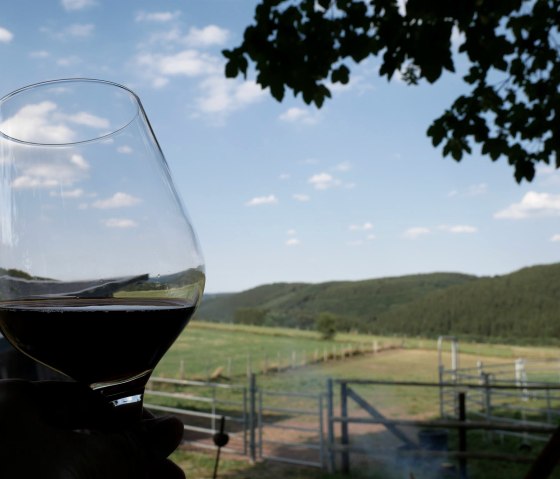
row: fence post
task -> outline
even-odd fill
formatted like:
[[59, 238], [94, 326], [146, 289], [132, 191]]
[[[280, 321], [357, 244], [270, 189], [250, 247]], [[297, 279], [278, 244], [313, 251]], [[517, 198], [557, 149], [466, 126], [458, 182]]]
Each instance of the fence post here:
[[349, 458], [349, 453], [348, 448], [349, 444], [348, 423], [346, 420], [348, 417], [348, 407], [347, 384], [346, 382], [341, 382], [340, 387], [341, 385], [341, 406], [340, 404], [341, 412], [341, 444], [343, 448], [341, 456], [341, 470], [343, 474], [348, 474], [350, 469]]
[[444, 379], [444, 366], [440, 364], [438, 367], [439, 381], [439, 388], [440, 410], [440, 418], [444, 419], [444, 387], [443, 383]]
[[[458, 392], [459, 414], [459, 421], [463, 423], [466, 421], [466, 392]], [[466, 453], [467, 449], [467, 432], [465, 428], [461, 427], [458, 432], [459, 432], [459, 452]], [[460, 479], [467, 479], [467, 461], [465, 456], [459, 458], [459, 465]]]
[[319, 428], [319, 449], [321, 468], [325, 469], [326, 464], [325, 457], [324, 430], [324, 414], [323, 399], [323, 395], [319, 395], [318, 400], [318, 406]]
[[550, 391], [549, 387], [546, 387], [545, 392], [546, 390], [546, 394], [547, 414], [547, 422], [552, 425], [552, 411], [551, 400]]
[[335, 465], [334, 442], [334, 420], [333, 422], [334, 414], [334, 403], [333, 399], [334, 393], [333, 379], [329, 378], [327, 381], [327, 422], [328, 432], [327, 445], [329, 458], [328, 461], [328, 472], [332, 474], [335, 472]]
[[257, 391], [256, 376], [253, 372], [250, 376], [249, 397], [249, 447], [250, 459], [252, 463], [256, 463], [256, 399]]
[[[490, 373], [483, 373], [484, 395], [484, 405], [486, 420], [491, 422], [492, 412], [491, 392], [490, 379]], [[492, 430], [487, 432], [487, 437], [492, 438], [493, 436]]]

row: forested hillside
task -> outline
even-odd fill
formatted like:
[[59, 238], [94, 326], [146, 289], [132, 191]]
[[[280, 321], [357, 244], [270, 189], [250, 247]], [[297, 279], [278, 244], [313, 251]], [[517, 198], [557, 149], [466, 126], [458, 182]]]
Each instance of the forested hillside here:
[[379, 315], [399, 306], [404, 305], [437, 291], [476, 280], [474, 276], [451, 273], [434, 273], [429, 274], [356, 281], [340, 281], [315, 284], [297, 283], [280, 283], [261, 286], [240, 293], [213, 295], [205, 297], [197, 314], [198, 318], [212, 321], [231, 322], [313, 328], [316, 315], [326, 312], [336, 315], [344, 330], [350, 328], [367, 331], [372, 320]]
[[560, 339], [560, 264], [530, 267], [508, 275], [490, 278], [481, 278], [476, 281], [432, 293], [388, 312], [379, 318], [374, 329], [387, 332], [412, 335], [431, 335], [446, 334], [469, 335], [478, 338], [490, 337], [498, 339], [515, 339], [519, 341], [534, 339]]
[[338, 330], [356, 330], [364, 332], [435, 337], [441, 334], [456, 334], [481, 339], [501, 339], [532, 342], [560, 338], [560, 263], [556, 264], [529, 267], [507, 275], [491, 277], [480, 277], [451, 273], [438, 273], [357, 281], [330, 282], [317, 284], [293, 283], [282, 283], [260, 286], [240, 293], [212, 295], [205, 298], [197, 314], [197, 318], [213, 321], [287, 326], [313, 329], [319, 315], [327, 313], [334, 317]]

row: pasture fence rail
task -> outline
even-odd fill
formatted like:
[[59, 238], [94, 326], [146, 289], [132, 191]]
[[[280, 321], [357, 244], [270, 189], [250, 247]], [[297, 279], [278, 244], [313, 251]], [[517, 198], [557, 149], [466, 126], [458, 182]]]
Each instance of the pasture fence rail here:
[[[271, 353], [264, 351], [254, 351], [241, 354], [235, 354], [219, 359], [206, 361], [203, 366], [194, 361], [190, 361], [188, 356], [178, 359], [175, 365], [175, 376], [182, 380], [193, 379], [203, 382], [214, 382], [220, 379], [240, 380], [244, 377], [250, 378], [252, 373], [266, 375], [303, 367], [314, 364], [348, 360], [358, 356], [375, 355], [384, 351], [398, 349], [403, 346], [403, 341], [384, 341], [375, 339], [369, 342], [342, 342], [319, 347], [296, 349], [288, 349]], [[195, 369], [191, 369], [189, 364], [193, 364]]]
[[[203, 449], [215, 449], [214, 445], [209, 441], [219, 430], [221, 418], [225, 418], [228, 425], [228, 432], [230, 439], [228, 446], [223, 448], [224, 452], [246, 456], [249, 452], [250, 442], [249, 433], [251, 429], [252, 418], [250, 409], [249, 390], [246, 385], [234, 385], [220, 383], [155, 377], [150, 379], [145, 392], [145, 407], [153, 411], [176, 415], [183, 420], [187, 439], [182, 442]], [[160, 401], [152, 401], [158, 397]], [[184, 392], [188, 390], [197, 392]]]
[[[238, 385], [210, 382], [151, 377], [145, 392], [146, 400], [145, 407], [153, 411], [176, 415], [184, 420], [185, 438], [182, 443], [205, 449], [216, 449], [211, 439], [219, 430], [221, 418], [225, 418], [226, 430], [231, 440], [222, 451], [247, 456], [253, 462], [262, 459], [299, 465], [323, 468], [325, 463], [324, 404], [324, 393], [313, 393], [269, 391], [258, 386], [255, 374], [250, 374], [249, 385]], [[286, 439], [277, 439], [273, 431], [282, 431]], [[225, 392], [226, 398], [220, 397], [219, 392]], [[164, 403], [176, 403], [172, 407]]]
[[[443, 461], [457, 460], [458, 473], [456, 477], [467, 478], [467, 460], [485, 460], [521, 463], [533, 463], [536, 457], [518, 452], [502, 453], [468, 449], [466, 432], [480, 430], [488, 433], [513, 434], [528, 440], [548, 440], [551, 434], [557, 432], [557, 426], [536, 421], [516, 421], [511, 419], [483, 416], [479, 418], [467, 409], [467, 397], [472, 394], [476, 395], [488, 389], [489, 385], [476, 383], [464, 383], [459, 386], [452, 383], [403, 381], [365, 380], [339, 380], [329, 380], [328, 438], [328, 468], [330, 472], [340, 471], [346, 474], [350, 473], [351, 456], [364, 456], [374, 460], [392, 460], [393, 467], [400, 467], [406, 457], [412, 461], [408, 473], [412, 475], [412, 469], [421, 467], [419, 461], [431, 463], [433, 467], [439, 467]], [[369, 388], [370, 392], [386, 386], [393, 388], [444, 388], [454, 389], [458, 406], [456, 415], [437, 420], [390, 418], [384, 415], [363, 392], [357, 392], [357, 388]], [[363, 442], [363, 432], [353, 433], [350, 426], [374, 425], [382, 426], [401, 444], [391, 452], [382, 445], [373, 446]], [[524, 388], [529, 395], [545, 389], [550, 392], [559, 392], [560, 385], [540, 385], [491, 384], [490, 387], [500, 393], [518, 395]], [[455, 431], [457, 435], [457, 450], [449, 449], [448, 436]], [[337, 387], [340, 395], [340, 413], [336, 415], [333, 405]], [[339, 427], [339, 440], [335, 440], [337, 427]], [[530, 476], [530, 479], [546, 479], [539, 476]], [[358, 406], [351, 409], [351, 402]], [[435, 436], [431, 431], [438, 432]]]
[[[551, 424], [526, 419], [521, 421], [489, 414], [480, 405], [489, 401], [492, 408], [503, 407], [506, 402], [496, 403], [496, 397], [529, 397], [545, 403], [549, 399], [558, 397], [560, 385], [500, 383], [495, 380], [487, 382], [427, 382], [370, 380], [341, 380], [327, 379], [326, 390], [317, 393], [268, 390], [257, 385], [256, 375], [252, 374], [248, 385], [241, 385], [162, 378], [152, 378], [146, 391], [146, 407], [151, 410], [173, 414], [185, 418], [185, 443], [195, 447], [214, 449], [211, 439], [218, 430], [222, 416], [226, 421], [226, 431], [232, 440], [223, 451], [246, 456], [253, 462], [263, 459], [320, 468], [333, 472], [349, 473], [352, 458], [359, 456], [375, 460], [387, 456], [386, 438], [376, 443], [362, 442], [364, 438], [384, 431], [397, 445], [389, 457], [412, 457], [424, 460], [457, 460], [461, 471], [466, 471], [466, 459], [476, 459], [529, 462], [531, 457], [518, 454], [501, 454], [467, 450], [466, 431], [481, 430], [491, 434], [515, 434], [528, 441], [546, 439], [556, 428]], [[437, 390], [454, 391], [459, 409], [437, 420], [427, 420], [408, 417], [389, 418], [385, 411], [386, 405], [378, 406], [379, 393], [385, 386], [400, 391], [404, 388]], [[459, 450], [440, 449], [422, 444], [419, 431], [440, 430], [447, 434], [457, 431]], [[364, 426], [377, 428], [364, 434]]]
[[[445, 368], [441, 361], [439, 365], [440, 401], [440, 417], [445, 418], [457, 417], [458, 412], [457, 391], [466, 384], [478, 384], [479, 388], [470, 392], [467, 398], [467, 406], [470, 416], [483, 420], [517, 424], [548, 425], [557, 425], [560, 419], [560, 392], [557, 387], [560, 383], [560, 363], [557, 359], [551, 360], [527, 360], [520, 358], [512, 363], [485, 364], [479, 360], [475, 367], [458, 368]], [[527, 440], [544, 441], [544, 437], [511, 431], [501, 431], [501, 435], [519, 436]]]

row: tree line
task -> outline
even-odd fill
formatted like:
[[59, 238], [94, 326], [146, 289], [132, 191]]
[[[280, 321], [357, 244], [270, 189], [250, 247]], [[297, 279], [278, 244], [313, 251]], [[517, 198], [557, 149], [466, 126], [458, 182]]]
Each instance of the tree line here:
[[237, 294], [221, 295], [204, 301], [197, 317], [201, 319], [265, 326], [276, 326], [325, 331], [331, 329], [334, 333], [355, 331], [363, 333], [431, 337], [450, 334], [482, 340], [497, 340], [521, 343], [553, 343], [560, 340], [560, 264], [529, 267], [508, 275], [489, 277], [478, 277], [449, 273], [439, 273], [353, 282], [333, 282], [318, 284], [287, 284], [267, 285]]

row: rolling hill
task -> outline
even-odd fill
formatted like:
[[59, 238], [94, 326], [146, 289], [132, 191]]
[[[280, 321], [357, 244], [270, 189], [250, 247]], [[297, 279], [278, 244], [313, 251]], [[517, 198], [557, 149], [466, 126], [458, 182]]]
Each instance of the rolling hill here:
[[319, 313], [330, 313], [336, 316], [340, 330], [354, 329], [364, 332], [434, 337], [441, 334], [465, 335], [480, 339], [500, 339], [528, 342], [556, 339], [560, 340], [560, 263], [528, 267], [503, 276], [481, 277], [456, 273], [435, 273], [356, 281], [340, 281], [315, 284], [301, 283], [279, 283], [260, 286], [240, 293], [207, 295], [197, 313], [199, 319], [223, 322], [256, 322], [261, 324], [313, 328], [315, 319]]

